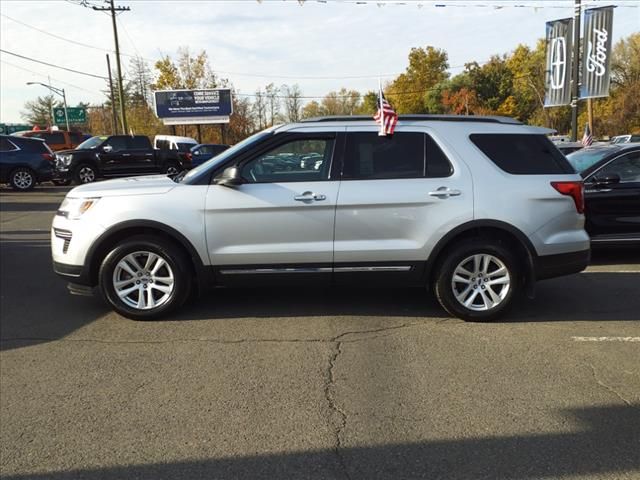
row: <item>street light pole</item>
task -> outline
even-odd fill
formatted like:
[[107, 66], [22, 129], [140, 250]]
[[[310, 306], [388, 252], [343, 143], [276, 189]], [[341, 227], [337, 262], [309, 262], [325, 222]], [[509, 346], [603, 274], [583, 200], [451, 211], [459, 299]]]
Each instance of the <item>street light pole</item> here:
[[68, 117], [67, 108], [67, 104], [65, 91], [66, 90], [62, 89], [62, 94], [64, 106], [65, 119], [66, 127], [67, 132], [70, 132], [69, 120]]
[[[47, 88], [52, 92], [62, 96], [63, 100], [64, 111], [66, 128], [69, 133], [70, 129], [68, 116], [67, 107], [66, 94], [64, 89], [60, 89], [40, 82], [27, 82], [26, 85], [39, 85], [43, 86]], [[55, 123], [55, 120], [52, 122]]]

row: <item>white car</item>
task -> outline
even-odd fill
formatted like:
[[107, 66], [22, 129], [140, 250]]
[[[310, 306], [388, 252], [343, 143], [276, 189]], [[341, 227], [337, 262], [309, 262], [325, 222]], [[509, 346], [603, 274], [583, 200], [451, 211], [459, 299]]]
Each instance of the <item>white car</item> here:
[[[130, 318], [147, 319], [165, 315], [183, 304], [192, 290], [234, 285], [331, 284], [416, 285], [431, 289], [449, 313], [467, 320], [490, 320], [504, 313], [520, 293], [532, 294], [536, 280], [579, 272], [590, 262], [590, 241], [584, 229], [584, 203], [582, 179], [546, 137], [547, 129], [526, 126], [505, 117], [401, 116], [393, 136], [378, 136], [378, 127], [370, 117], [327, 117], [271, 128], [249, 138], [185, 174], [172, 179], [162, 175], [113, 180], [80, 186], [70, 191], [55, 216], [52, 228], [52, 251], [55, 271], [72, 282], [74, 291], [96, 287], [116, 311]], [[290, 158], [311, 154], [322, 159], [318, 169], [303, 168]]]

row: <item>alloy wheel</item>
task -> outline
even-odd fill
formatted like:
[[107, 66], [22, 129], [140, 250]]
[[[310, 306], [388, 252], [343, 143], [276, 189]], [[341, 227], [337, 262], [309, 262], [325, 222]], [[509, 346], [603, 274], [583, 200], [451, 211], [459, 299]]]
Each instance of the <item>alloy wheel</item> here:
[[95, 173], [93, 169], [90, 167], [86, 166], [79, 169], [78, 173], [78, 177], [82, 184], [83, 183], [90, 183], [94, 181], [95, 181]]
[[29, 189], [33, 184], [33, 177], [31, 173], [24, 170], [20, 170], [13, 175], [13, 182], [16, 187], [22, 190]]
[[113, 287], [120, 300], [128, 306], [138, 310], [147, 310], [159, 307], [166, 303], [170, 298], [174, 290], [175, 280], [173, 272], [167, 260], [160, 255], [149, 251], [136, 251], [125, 256], [117, 264], [113, 273]]
[[461, 261], [455, 268], [451, 281], [451, 286], [455, 297], [460, 304], [466, 308], [476, 311], [485, 311], [493, 309], [500, 305], [506, 298], [511, 285], [511, 279], [509, 271], [505, 264], [498, 258], [489, 254], [477, 254], [468, 257]]

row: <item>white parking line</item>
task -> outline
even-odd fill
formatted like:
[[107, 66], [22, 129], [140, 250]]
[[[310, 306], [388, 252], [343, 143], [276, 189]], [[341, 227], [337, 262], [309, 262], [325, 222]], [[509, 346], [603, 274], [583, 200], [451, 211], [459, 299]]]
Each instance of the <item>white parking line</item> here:
[[570, 337], [575, 341], [584, 342], [640, 342], [640, 337], [633, 337], [611, 336], [602, 336], [598, 337], [592, 336], [574, 336]]

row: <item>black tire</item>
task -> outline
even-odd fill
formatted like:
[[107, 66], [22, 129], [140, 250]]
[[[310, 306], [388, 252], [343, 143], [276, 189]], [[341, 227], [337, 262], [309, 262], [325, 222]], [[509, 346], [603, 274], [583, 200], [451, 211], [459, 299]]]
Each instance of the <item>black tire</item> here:
[[174, 176], [180, 173], [183, 169], [177, 163], [169, 162], [171, 163], [167, 163], [164, 169], [164, 173], [169, 176]]
[[92, 164], [84, 163], [79, 165], [75, 170], [74, 177], [75, 181], [79, 184], [84, 184], [91, 183], [97, 180], [98, 176], [98, 173], [96, 169]]
[[[434, 284], [434, 292], [442, 307], [450, 314], [467, 321], [490, 321], [498, 318], [507, 312], [521, 292], [522, 280], [521, 270], [514, 252], [504, 243], [493, 239], [469, 239], [453, 245], [445, 254], [437, 268]], [[480, 259], [480, 268], [475, 268], [474, 257]], [[466, 269], [472, 276], [467, 275], [459, 268]], [[456, 279], [465, 280], [453, 282], [454, 276], [458, 272]], [[462, 300], [468, 302], [466, 306], [456, 295], [460, 296]], [[484, 262], [486, 258], [487, 263], [486, 268]], [[506, 273], [501, 273], [503, 267]], [[508, 284], [498, 283], [508, 281]]]
[[[186, 254], [180, 246], [160, 237], [151, 235], [138, 235], [125, 240], [116, 245], [103, 260], [99, 273], [99, 288], [105, 300], [121, 315], [134, 320], [151, 320], [164, 316], [182, 305], [190, 295], [192, 280], [192, 271], [190, 262]], [[144, 262], [150, 256], [145, 257], [143, 252], [150, 253], [162, 258], [167, 264], [159, 269], [155, 277], [144, 273], [152, 273], [150, 268], [140, 276], [136, 275], [131, 275], [119, 266], [120, 262], [133, 253], [134, 259], [140, 263]], [[134, 291], [122, 298], [117, 294], [115, 285], [116, 279], [127, 284], [120, 285], [121, 293], [133, 287]], [[168, 278], [172, 275], [173, 279], [172, 287], [168, 287], [169, 282], [160, 283], [159, 277]], [[149, 307], [149, 295], [153, 296], [153, 301], [159, 304], [155, 307]], [[141, 294], [146, 307], [139, 308]], [[166, 289], [162, 291], [156, 290], [161, 287]], [[139, 302], [134, 307], [132, 303]], [[170, 288], [170, 292], [165, 291]]]
[[52, 180], [52, 183], [57, 186], [67, 186], [71, 184], [72, 180], [70, 179], [56, 179]]
[[36, 177], [34, 173], [30, 168], [24, 167], [18, 167], [11, 172], [9, 176], [9, 183], [12, 188], [17, 191], [26, 191], [30, 190], [34, 188], [37, 182]]

